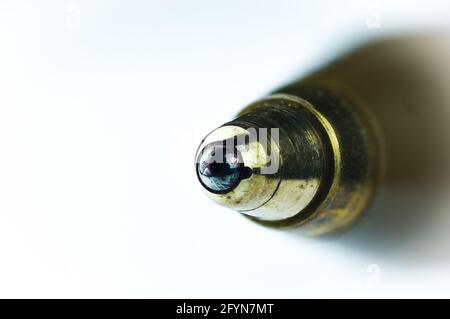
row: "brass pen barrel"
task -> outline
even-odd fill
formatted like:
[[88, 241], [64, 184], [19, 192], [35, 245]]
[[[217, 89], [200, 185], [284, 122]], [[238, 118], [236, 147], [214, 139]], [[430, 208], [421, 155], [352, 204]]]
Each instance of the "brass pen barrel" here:
[[[216, 129], [203, 140], [196, 155], [196, 169], [198, 177], [208, 196], [218, 203], [238, 211], [255, 221], [270, 226], [301, 226], [308, 234], [319, 235], [342, 229], [353, 223], [368, 207], [379, 185], [419, 183], [437, 176], [449, 176], [443, 168], [450, 155], [448, 144], [440, 147], [443, 155], [438, 159], [428, 157], [436, 147], [436, 138], [447, 132], [448, 108], [442, 108], [443, 97], [438, 94], [442, 79], [432, 71], [438, 64], [448, 70], [450, 66], [448, 55], [442, 55], [442, 60], [428, 60], [427, 55], [442, 52], [443, 46], [450, 52], [447, 42], [438, 37], [418, 37], [382, 41], [357, 50], [305, 78], [282, 87], [266, 97], [244, 108], [235, 119]], [[439, 127], [432, 127], [423, 119], [431, 119]]]

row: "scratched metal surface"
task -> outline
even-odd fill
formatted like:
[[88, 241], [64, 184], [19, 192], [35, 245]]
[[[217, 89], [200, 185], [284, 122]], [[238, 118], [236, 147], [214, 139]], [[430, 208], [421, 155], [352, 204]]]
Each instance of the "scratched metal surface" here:
[[[385, 189], [373, 206], [384, 214], [368, 215], [350, 231], [336, 238], [310, 239], [297, 234], [264, 228], [224, 208], [217, 207], [202, 194], [193, 169], [194, 153], [200, 139], [211, 129], [229, 119], [244, 106], [297, 76], [304, 75], [358, 43], [396, 32], [449, 27], [450, 5], [444, 1], [347, 1], [345, 5], [331, 1], [229, 1], [126, 1], [44, 1], [39, 4], [31, 1], [1, 1], [0, 13], [0, 297], [237, 297], [450, 296], [450, 248], [450, 201], [447, 187], [417, 187]], [[449, 67], [435, 59], [436, 73]]]

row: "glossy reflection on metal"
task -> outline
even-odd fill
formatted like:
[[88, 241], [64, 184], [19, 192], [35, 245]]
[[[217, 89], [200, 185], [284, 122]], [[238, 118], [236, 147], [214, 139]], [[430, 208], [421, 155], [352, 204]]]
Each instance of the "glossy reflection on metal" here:
[[207, 145], [201, 152], [197, 161], [197, 176], [204, 187], [209, 191], [214, 193], [223, 194], [228, 193], [238, 186], [241, 180], [248, 178], [252, 175], [252, 169], [246, 166], [242, 158], [242, 156], [235, 146], [227, 146], [226, 140], [222, 143], [215, 143]]
[[[204, 187], [208, 196], [219, 204], [239, 211], [253, 220], [264, 225], [278, 227], [303, 225], [307, 233], [315, 235], [327, 233], [343, 228], [353, 222], [363, 211], [372, 197], [377, 173], [376, 140], [366, 116], [355, 107], [355, 101], [339, 91], [331, 91], [320, 87], [298, 86], [294, 84], [248, 106], [232, 121], [227, 123], [210, 133], [201, 144], [197, 156], [209, 145], [250, 135], [251, 130], [279, 128], [279, 137], [277, 143], [269, 137], [267, 145], [258, 139], [235, 145], [245, 165], [253, 171], [248, 179], [241, 179], [237, 185], [225, 193], [212, 192], [208, 187]], [[278, 159], [279, 167], [274, 174], [263, 174], [264, 168], [273, 164], [274, 157]]]
[[[212, 192], [207, 188], [204, 187], [207, 195], [219, 204], [240, 211], [251, 211], [263, 205], [270, 199], [277, 188], [280, 181], [280, 177], [279, 170], [276, 174], [266, 175], [261, 174], [261, 168], [270, 165], [270, 157], [279, 155], [279, 148], [275, 145], [271, 145], [270, 149], [265, 148], [258, 140], [244, 138], [249, 136], [250, 132], [244, 127], [228, 124], [215, 130], [204, 139], [198, 149], [196, 157], [198, 162], [203, 150], [207, 149], [209, 145], [222, 144], [227, 141], [243, 140], [247, 143], [235, 143], [235, 147], [241, 156], [244, 167], [247, 167], [251, 174], [245, 174], [245, 178], [241, 178], [239, 182], [234, 188], [230, 189], [226, 192]], [[197, 173], [199, 163], [196, 163]]]

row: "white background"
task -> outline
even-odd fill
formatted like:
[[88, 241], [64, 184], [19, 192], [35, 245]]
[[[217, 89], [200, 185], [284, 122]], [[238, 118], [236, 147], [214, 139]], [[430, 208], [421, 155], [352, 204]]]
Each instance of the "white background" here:
[[449, 240], [446, 227], [438, 239], [411, 243], [388, 242], [382, 238], [363, 236], [372, 222], [368, 216], [347, 233], [328, 239], [308, 239], [295, 231], [280, 231], [263, 228], [227, 209], [216, 206], [205, 197], [195, 179], [193, 164], [195, 148], [205, 134], [233, 116], [239, 109], [294, 76], [304, 74], [353, 44], [389, 33], [427, 28], [448, 28], [450, 24], [450, 4], [446, 1], [96, 1], [0, 1], [0, 297], [379, 297], [450, 297]]

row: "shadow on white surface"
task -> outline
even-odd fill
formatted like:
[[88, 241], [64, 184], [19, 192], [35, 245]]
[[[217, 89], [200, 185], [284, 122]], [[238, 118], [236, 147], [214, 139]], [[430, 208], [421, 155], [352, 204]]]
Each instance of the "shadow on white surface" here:
[[443, 33], [398, 36], [364, 45], [330, 66], [327, 71], [344, 84], [355, 89], [359, 93], [371, 104], [371, 110], [381, 129], [386, 153], [384, 168], [384, 176], [374, 201], [367, 213], [347, 232], [332, 236], [339, 244], [358, 251], [395, 262], [415, 265], [448, 263], [450, 259], [450, 176], [449, 172], [450, 154], [450, 89], [450, 35]]

